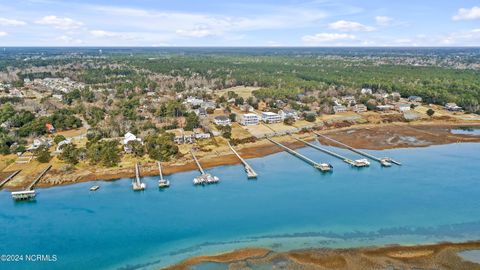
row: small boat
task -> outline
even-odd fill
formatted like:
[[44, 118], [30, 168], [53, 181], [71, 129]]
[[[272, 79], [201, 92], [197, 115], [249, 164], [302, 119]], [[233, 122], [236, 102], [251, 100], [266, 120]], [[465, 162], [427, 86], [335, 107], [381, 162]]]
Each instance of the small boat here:
[[333, 167], [331, 164], [325, 163], [322, 163], [315, 165], [315, 169], [316, 168], [322, 172], [328, 172], [332, 171]]
[[91, 191], [97, 191], [100, 187], [101, 186], [95, 185], [91, 187], [90, 190]]
[[386, 160], [381, 160], [380, 162], [382, 166], [387, 167], [391, 167], [392, 165], [392, 163]]
[[134, 191], [140, 191], [145, 189], [146, 188], [146, 184], [145, 183], [141, 183], [133, 182], [132, 185]]
[[170, 186], [170, 182], [168, 180], [162, 179], [163, 180], [159, 180], [159, 188], [168, 188]]
[[367, 167], [371, 164], [370, 163], [367, 159], [358, 159], [353, 162], [355, 162], [355, 166], [358, 167]]

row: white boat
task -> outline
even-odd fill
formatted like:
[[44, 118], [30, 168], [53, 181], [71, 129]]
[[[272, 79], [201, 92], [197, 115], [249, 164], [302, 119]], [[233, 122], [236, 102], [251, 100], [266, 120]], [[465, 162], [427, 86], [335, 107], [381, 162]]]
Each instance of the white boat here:
[[386, 160], [382, 159], [380, 162], [382, 166], [387, 167], [391, 167], [392, 165], [392, 163]]
[[326, 163], [322, 163], [315, 165], [315, 169], [316, 168], [321, 171], [324, 172], [328, 172], [332, 170], [333, 168], [334, 167], [330, 164]]
[[101, 186], [95, 185], [91, 187], [90, 190], [91, 191], [97, 191], [100, 187]]
[[358, 159], [353, 162], [355, 162], [355, 166], [360, 167], [366, 167], [370, 166], [370, 162], [366, 159]]
[[138, 184], [137, 182], [133, 182], [132, 184], [133, 188], [134, 191], [138, 191], [143, 190], [146, 188], [146, 184], [144, 183], [142, 183]]
[[167, 180], [161, 179], [163, 180], [159, 180], [159, 188], [166, 188], [170, 186], [170, 182]]

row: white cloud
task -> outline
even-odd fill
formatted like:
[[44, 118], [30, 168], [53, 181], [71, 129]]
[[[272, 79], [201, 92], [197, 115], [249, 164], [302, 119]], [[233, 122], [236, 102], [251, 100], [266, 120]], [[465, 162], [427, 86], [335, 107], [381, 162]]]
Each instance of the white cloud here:
[[475, 6], [470, 9], [464, 8], [459, 9], [456, 15], [451, 18], [455, 21], [466, 20], [471, 20], [480, 19], [480, 7]]
[[13, 19], [1, 18], [0, 19], [0, 26], [21, 26], [26, 25], [26, 22], [18, 20]]
[[51, 15], [49, 16], [45, 16], [39, 20], [38, 20], [34, 23], [45, 25], [49, 25], [62, 30], [70, 30], [79, 28], [84, 25], [83, 24], [82, 22], [76, 21], [70, 18], [66, 17], [61, 18], [56, 16]]
[[386, 26], [390, 25], [393, 20], [392, 18], [385, 16], [377, 16], [376, 15], [375, 20], [377, 24], [378, 25], [382, 26]]
[[307, 35], [302, 37], [302, 41], [309, 44], [316, 44], [329, 43], [337, 41], [350, 40], [354, 40], [356, 36], [349, 34], [329, 33], [318, 33], [314, 35]]
[[182, 29], [176, 30], [176, 34], [180, 35], [180, 36], [197, 38], [201, 38], [209, 36], [215, 35], [215, 34], [212, 30], [205, 27], [195, 27], [194, 29], [190, 29], [186, 30], [187, 29]]
[[445, 45], [464, 45], [477, 46], [480, 42], [480, 28], [476, 29], [474, 29], [463, 31], [451, 33], [448, 35], [442, 38], [440, 42]]
[[0, 37], [2, 37], [8, 35], [8, 33], [3, 31], [0, 31]]
[[56, 39], [62, 42], [62, 43], [69, 44], [82, 44], [83, 42], [82, 40], [74, 38], [70, 36], [66, 35], [63, 35], [59, 37]]
[[331, 22], [328, 26], [330, 29], [348, 32], [370, 32], [375, 30], [375, 28], [368, 26], [362, 24], [357, 22], [343, 20], [339, 20], [339, 21], [332, 23]]
[[120, 35], [117, 33], [112, 32], [108, 31], [100, 30], [93, 30], [89, 32], [95, 37], [101, 38], [110, 37], [115, 37]]

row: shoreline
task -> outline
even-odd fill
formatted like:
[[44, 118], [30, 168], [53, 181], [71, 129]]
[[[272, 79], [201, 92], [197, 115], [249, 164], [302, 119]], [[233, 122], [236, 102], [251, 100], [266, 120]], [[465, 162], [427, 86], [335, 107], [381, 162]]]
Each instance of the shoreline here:
[[[480, 136], [450, 133], [450, 130], [466, 126], [480, 128], [480, 122], [456, 122], [434, 121], [430, 122], [400, 123], [396, 122], [379, 125], [375, 124], [358, 124], [340, 128], [318, 130], [318, 132], [329, 136], [358, 149], [377, 150], [424, 147], [462, 142], [480, 142]], [[125, 178], [131, 178], [135, 176], [133, 167], [100, 168], [90, 166], [85, 168], [78, 168], [72, 172], [62, 172], [57, 168], [53, 168], [44, 179], [37, 184], [37, 188], [44, 188], [96, 181], [113, 181]], [[239, 154], [246, 159], [262, 157], [284, 151], [280, 147], [276, 146], [264, 139], [251, 143], [234, 146]], [[199, 153], [200, 162], [205, 169], [209, 169], [215, 167], [241, 164], [240, 160], [228, 149], [222, 152], [212, 151]], [[177, 160], [163, 163], [163, 175], [170, 175], [176, 173], [198, 170], [194, 162], [187, 154]], [[156, 164], [151, 162], [141, 163], [141, 176], [158, 176], [158, 171]], [[304, 144], [295, 140], [288, 136], [280, 136], [275, 139], [293, 149], [303, 148]], [[6, 184], [4, 188], [11, 191], [21, 189], [28, 183], [28, 179], [24, 181], [12, 181]], [[315, 138], [312, 133], [307, 132], [295, 135], [312, 142]], [[344, 148], [327, 140], [318, 138], [322, 144]], [[2, 178], [7, 176], [13, 169], [1, 173]]]
[[277, 252], [264, 248], [246, 248], [209, 256], [198, 256], [189, 258], [177, 264], [161, 268], [165, 270], [186, 270], [192, 267], [206, 263], [220, 263], [231, 269], [250, 269], [251, 265], [260, 266], [265, 265], [282, 267], [286, 269], [356, 269], [360, 270], [375, 269], [445, 269], [449, 270], [466, 269], [480, 269], [480, 264], [464, 260], [457, 254], [463, 251], [480, 249], [480, 240], [459, 243], [443, 242], [431, 244], [407, 245], [393, 245], [352, 248], [314, 248], [302, 250], [294, 250], [283, 252]]

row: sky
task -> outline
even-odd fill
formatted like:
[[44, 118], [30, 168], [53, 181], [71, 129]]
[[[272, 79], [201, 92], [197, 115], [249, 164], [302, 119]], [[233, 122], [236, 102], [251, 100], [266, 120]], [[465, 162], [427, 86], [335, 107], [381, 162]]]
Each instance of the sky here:
[[142, 0], [133, 1], [87, 0], [82, 1], [38, 0], [0, 0], [0, 46], [217, 46], [480, 46], [480, 0], [405, 0], [401, 1], [385, 0], [292, 0]]

